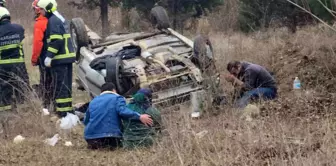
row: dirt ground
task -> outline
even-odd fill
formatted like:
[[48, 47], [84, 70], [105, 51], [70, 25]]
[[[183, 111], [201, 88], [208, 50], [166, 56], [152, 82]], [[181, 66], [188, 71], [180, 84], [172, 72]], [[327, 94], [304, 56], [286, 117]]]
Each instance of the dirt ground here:
[[[179, 110], [163, 110], [163, 114], [165, 129], [161, 138], [153, 147], [128, 151], [122, 149], [114, 151], [91, 151], [86, 149], [86, 144], [83, 138], [83, 126], [79, 126], [66, 136], [62, 134], [62, 139], [53, 147], [43, 144], [44, 139], [52, 137], [57, 131], [55, 123], [48, 117], [42, 117], [39, 112], [39, 100], [30, 100], [25, 108], [21, 110], [17, 119], [11, 122], [6, 134], [2, 133], [0, 148], [0, 165], [186, 165], [279, 165], [320, 165], [327, 166], [336, 164], [336, 139], [335, 135], [336, 125], [335, 107], [336, 99], [335, 77], [336, 71], [335, 48], [336, 36], [327, 30], [314, 27], [301, 29], [295, 34], [288, 34], [284, 32], [274, 31], [251, 35], [235, 34], [228, 36], [224, 34], [214, 34], [210, 36], [214, 44], [220, 71], [225, 74], [225, 63], [233, 59], [251, 61], [265, 66], [274, 73], [279, 86], [279, 98], [273, 101], [256, 103], [261, 112], [253, 116], [251, 120], [247, 120], [241, 117], [241, 112], [233, 109], [229, 106], [224, 106], [219, 109], [209, 108], [200, 119], [191, 119], [190, 113], [184, 106]], [[303, 90], [300, 97], [293, 94], [292, 87], [293, 79], [297, 76], [301, 79]], [[12, 143], [13, 138], [19, 134], [27, 138], [21, 145]], [[77, 103], [87, 100], [84, 92], [74, 94]], [[232, 87], [223, 81], [223, 86], [226, 92], [232, 92]], [[70, 147], [64, 146], [65, 140], [70, 140], [74, 146]], [[204, 132], [206, 136], [198, 136]]]

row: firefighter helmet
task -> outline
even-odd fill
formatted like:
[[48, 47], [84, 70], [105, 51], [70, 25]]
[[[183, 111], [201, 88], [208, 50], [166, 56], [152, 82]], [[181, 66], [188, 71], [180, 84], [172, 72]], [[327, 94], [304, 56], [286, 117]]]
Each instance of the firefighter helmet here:
[[40, 7], [37, 6], [37, 4], [39, 0], [34, 0], [32, 4], [32, 7], [36, 14], [40, 14]]
[[51, 13], [57, 10], [57, 4], [56, 0], [40, 0], [37, 2], [37, 6], [45, 10], [46, 12]]
[[4, 7], [0, 7], [0, 21], [1, 21], [6, 18], [9, 19], [10, 19], [10, 14], [8, 10]]

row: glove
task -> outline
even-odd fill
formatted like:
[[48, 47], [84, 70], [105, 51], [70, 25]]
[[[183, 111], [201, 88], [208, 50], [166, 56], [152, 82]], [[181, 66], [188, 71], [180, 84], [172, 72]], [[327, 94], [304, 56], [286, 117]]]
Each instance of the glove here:
[[51, 63], [52, 59], [48, 57], [47, 56], [44, 62], [45, 66], [47, 67], [51, 67]]
[[38, 66], [39, 62], [40, 61], [36, 61], [32, 60], [32, 62], [31, 60], [32, 66]]

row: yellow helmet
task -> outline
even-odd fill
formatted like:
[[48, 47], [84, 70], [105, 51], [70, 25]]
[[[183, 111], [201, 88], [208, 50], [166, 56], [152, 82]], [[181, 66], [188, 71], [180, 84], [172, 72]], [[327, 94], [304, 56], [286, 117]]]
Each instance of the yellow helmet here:
[[0, 7], [0, 21], [1, 21], [6, 18], [9, 19], [10, 19], [10, 14], [8, 10], [4, 7]]
[[45, 10], [46, 12], [51, 13], [57, 10], [57, 4], [56, 0], [39, 0], [37, 4], [37, 6]]

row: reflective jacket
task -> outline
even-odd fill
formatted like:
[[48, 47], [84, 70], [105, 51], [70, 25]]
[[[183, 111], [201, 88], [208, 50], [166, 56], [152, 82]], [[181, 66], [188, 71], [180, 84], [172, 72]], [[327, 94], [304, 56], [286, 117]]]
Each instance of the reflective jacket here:
[[59, 15], [57, 16], [54, 14], [50, 14], [50, 15], [46, 17], [48, 18], [48, 22], [44, 40], [44, 44], [46, 45], [46, 57], [52, 58], [51, 66], [53, 66], [63, 64], [67, 64], [75, 62], [75, 54], [71, 39], [70, 33], [68, 31], [68, 27], [65, 21], [62, 21], [63, 17]]
[[121, 119], [127, 120], [128, 119], [133, 119], [139, 122], [140, 118], [140, 114], [134, 111], [133, 111], [126, 107], [126, 102], [124, 97], [119, 95], [112, 92], [107, 91], [96, 97], [90, 102], [88, 110], [86, 112], [84, 123], [85, 124], [84, 135], [85, 139], [94, 139], [108, 137], [122, 137], [122, 124]]
[[12, 24], [9, 20], [5, 20], [0, 22], [0, 66], [5, 65], [11, 65], [20, 63], [24, 63], [24, 54], [22, 46], [22, 42], [25, 37], [24, 34], [24, 28], [20, 25], [16, 24]]
[[33, 65], [38, 63], [39, 62], [42, 64], [44, 64], [45, 53], [46, 52], [41, 50], [46, 50], [46, 48], [43, 49], [44, 46], [43, 41], [44, 36], [46, 29], [48, 21], [48, 19], [42, 15], [40, 15], [40, 16], [36, 18], [36, 21], [34, 27], [33, 45], [33, 49], [31, 61]]

